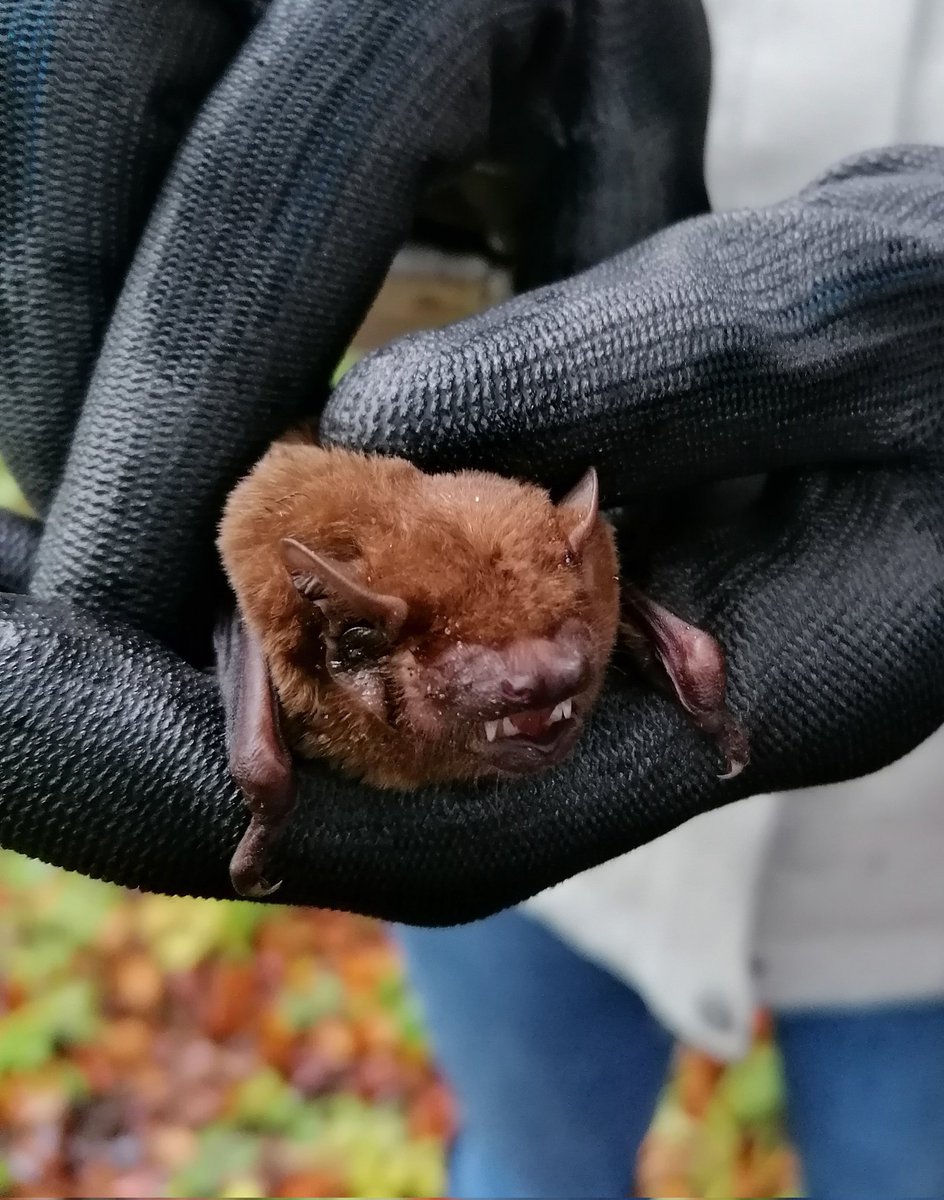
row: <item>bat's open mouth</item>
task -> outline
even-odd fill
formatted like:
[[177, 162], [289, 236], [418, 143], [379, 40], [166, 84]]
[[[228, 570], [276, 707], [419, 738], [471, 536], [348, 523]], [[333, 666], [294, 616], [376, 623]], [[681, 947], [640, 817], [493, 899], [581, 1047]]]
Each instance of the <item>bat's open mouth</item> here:
[[548, 733], [556, 723], [570, 720], [572, 716], [574, 697], [570, 697], [552, 707], [528, 709], [500, 719], [485, 722], [485, 733], [487, 742], [494, 742], [498, 739], [512, 738], [522, 736], [532, 739], [539, 738]]
[[558, 763], [570, 752], [578, 736], [581, 724], [580, 716], [575, 707], [575, 697], [570, 697], [552, 707], [527, 709], [485, 724], [486, 744], [481, 748], [489, 762], [503, 773], [527, 774]]

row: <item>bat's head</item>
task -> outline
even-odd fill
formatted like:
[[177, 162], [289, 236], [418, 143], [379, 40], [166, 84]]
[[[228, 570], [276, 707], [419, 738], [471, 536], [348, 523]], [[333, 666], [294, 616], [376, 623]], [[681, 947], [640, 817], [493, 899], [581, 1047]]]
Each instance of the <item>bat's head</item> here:
[[542, 489], [479, 472], [428, 476], [404, 461], [296, 444], [276, 446], [231, 496], [221, 530], [221, 551], [243, 613], [263, 644], [293, 744], [302, 754], [328, 758], [377, 785], [413, 786], [438, 780], [533, 772], [561, 761], [572, 748], [598, 692], [615, 641], [618, 619], [617, 563], [610, 527], [599, 517], [596, 476], [591, 471], [556, 505]]

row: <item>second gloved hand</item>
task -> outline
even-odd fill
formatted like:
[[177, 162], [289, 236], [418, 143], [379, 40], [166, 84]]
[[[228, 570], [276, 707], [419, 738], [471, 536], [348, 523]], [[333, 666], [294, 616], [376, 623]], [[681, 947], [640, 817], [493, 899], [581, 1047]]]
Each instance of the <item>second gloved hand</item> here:
[[[770, 472], [764, 494], [737, 517], [710, 531], [679, 528], [644, 564], [646, 592], [715, 633], [729, 650], [729, 701], [752, 737], [753, 763], [737, 781], [719, 782], [717, 753], [670, 703], [617, 673], [571, 761], [537, 780], [486, 787], [436, 788], [402, 796], [366, 791], [313, 764], [303, 769], [300, 807], [272, 867], [286, 881], [280, 899], [347, 906], [409, 921], [436, 923], [481, 916], [666, 831], [699, 812], [752, 793], [835, 780], [869, 772], [908, 751], [944, 721], [944, 504], [942, 487], [944, 328], [944, 153], [907, 149], [863, 158], [837, 169], [794, 200], [764, 212], [705, 217], [681, 224], [576, 279], [518, 299], [468, 322], [401, 341], [363, 361], [334, 392], [322, 429], [333, 441], [407, 453], [428, 466], [480, 463], [562, 485], [590, 461], [599, 466], [606, 502], [659, 506], [695, 483]], [[134, 878], [142, 884], [226, 896], [225, 858], [246, 822], [226, 774], [219, 703], [213, 683], [117, 628], [51, 614], [48, 641], [35, 635], [47, 610], [36, 601], [5, 601], [0, 667], [14, 679], [42, 655], [48, 695], [22, 694], [7, 703], [18, 737], [4, 753], [34, 762], [40, 780], [49, 737], [58, 737], [85, 788], [73, 792], [60, 837], [44, 834], [57, 860], [113, 875], [115, 843], [137, 844]], [[127, 779], [128, 799], [119, 828], [95, 809], [94, 767]], [[130, 695], [140, 704], [141, 728], [117, 738], [106, 714]], [[69, 679], [87, 677], [92, 663], [100, 681], [99, 705], [89, 712], [86, 689], [70, 695]], [[7, 825], [26, 845], [38, 827], [23, 783], [24, 818]], [[60, 732], [43, 726], [52, 695], [64, 716]]]
[[331, 442], [403, 454], [425, 466], [480, 465], [563, 488], [589, 463], [598, 467], [605, 505], [635, 504], [641, 511], [700, 505], [695, 485], [765, 473], [768, 485], [746, 511], [715, 528], [685, 522], [638, 567], [646, 593], [718, 636], [728, 650], [731, 705], [752, 735], [753, 763], [736, 785], [716, 782], [691, 738], [663, 706], [639, 702], [618, 674], [576, 760], [532, 792], [504, 793], [492, 853], [532, 852], [536, 880], [549, 881], [555, 843], [561, 847], [557, 864], [596, 861], [634, 844], [630, 828], [657, 831], [740, 794], [834, 781], [868, 773], [904, 754], [944, 721], [944, 479], [944, 151], [908, 147], [859, 157], [832, 170], [794, 199], [768, 209], [707, 216], [681, 223], [577, 278], [542, 289], [445, 330], [411, 336], [371, 355], [345, 377], [325, 412], [321, 432]]

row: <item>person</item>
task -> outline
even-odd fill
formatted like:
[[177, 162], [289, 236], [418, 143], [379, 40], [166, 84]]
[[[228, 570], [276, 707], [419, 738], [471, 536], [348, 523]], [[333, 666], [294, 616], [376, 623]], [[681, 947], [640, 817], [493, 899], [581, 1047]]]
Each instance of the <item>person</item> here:
[[[279, 856], [285, 898], [432, 924], [482, 917], [643, 844], [709, 810], [750, 796], [863, 776], [908, 753], [942, 725], [941, 408], [937, 385], [944, 350], [944, 152], [933, 143], [866, 151], [750, 200], [756, 206], [708, 214], [702, 163], [709, 72], [706, 24], [696, 0], [531, 0], [373, 0], [206, 4], [92, 0], [38, 6], [0, 2], [0, 219], [4, 227], [0, 356], [0, 449], [46, 524], [26, 595], [2, 597], [0, 842], [73, 868], [149, 888], [227, 896], [226, 863], [243, 821], [226, 769], [219, 698], [203, 667], [220, 592], [212, 535], [224, 493], [270, 439], [304, 414], [320, 413], [324, 438], [409, 455], [425, 466], [485, 465], [561, 487], [592, 460], [610, 506], [725, 478], [771, 473], [759, 498], [711, 536], [679, 538], [657, 554], [648, 587], [710, 627], [730, 649], [730, 698], [752, 737], [753, 765], [738, 782], [720, 783], [711, 750], [686, 737], [672, 708], [617, 678], [571, 764], [537, 782], [488, 793], [458, 787], [382, 805], [367, 791], [314, 768], [303, 779], [300, 815]], [[469, 322], [392, 344], [355, 367], [325, 403], [328, 375], [430, 194], [474, 160], [515, 165], [518, 185], [502, 215], [520, 295]], [[574, 1038], [568, 1061], [588, 1115], [599, 1113], [604, 1089], [589, 1065], [608, 1058], [645, 1098], [663, 1067], [667, 1035], [621, 1040], [617, 1023], [561, 1021], [553, 1052]], [[642, 1005], [609, 968], [590, 975], [559, 938], [538, 932], [560, 978], [573, 981], [570, 1012], [593, 1013], [592, 989]], [[486, 984], [505, 961], [537, 981], [529, 939], [508, 936], [479, 966]], [[605, 1143], [626, 1183], [634, 1133], [611, 1093], [624, 1132]], [[439, 962], [488, 928], [428, 935]], [[533, 1079], [517, 1116], [546, 1122]], [[580, 1193], [598, 1177], [556, 1175], [554, 1184]], [[497, 1151], [482, 1195], [507, 1182]], [[582, 1161], [603, 1163], [604, 1122]], [[548, 1007], [533, 988], [520, 1027]], [[513, 912], [498, 923], [533, 933], [532, 919]], [[540, 1090], [563, 1114], [574, 1092]], [[730, 20], [754, 29], [752, 13], [729, 6]], [[656, 1049], [634, 1062], [631, 1045]]]

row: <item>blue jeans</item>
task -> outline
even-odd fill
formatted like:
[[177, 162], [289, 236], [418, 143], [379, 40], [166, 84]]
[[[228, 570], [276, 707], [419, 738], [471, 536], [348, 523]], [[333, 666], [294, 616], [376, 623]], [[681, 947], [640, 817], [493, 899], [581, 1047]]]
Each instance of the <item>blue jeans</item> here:
[[[400, 929], [396, 931], [441, 1067], [457, 1093], [463, 1126], [453, 1154], [448, 1195], [455, 1197], [613, 1197], [630, 1195], [636, 1151], [649, 1125], [667, 1071], [673, 1040], [632, 989], [577, 954], [540, 925], [515, 911], [469, 926], [446, 930]], [[944, 1197], [944, 1003], [909, 1006], [780, 1014], [777, 1033], [784, 1061], [791, 1135], [801, 1160], [809, 1195], [821, 1197]]]

